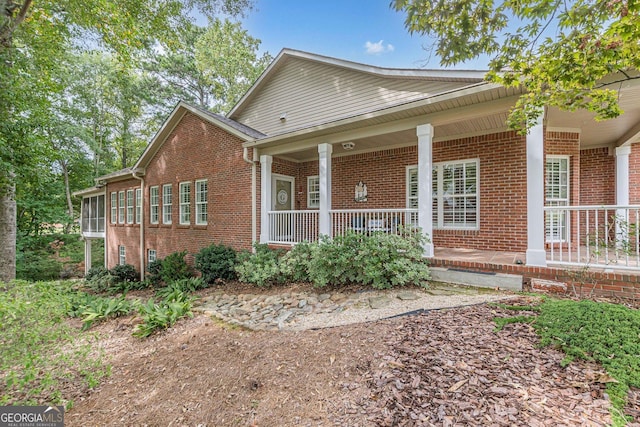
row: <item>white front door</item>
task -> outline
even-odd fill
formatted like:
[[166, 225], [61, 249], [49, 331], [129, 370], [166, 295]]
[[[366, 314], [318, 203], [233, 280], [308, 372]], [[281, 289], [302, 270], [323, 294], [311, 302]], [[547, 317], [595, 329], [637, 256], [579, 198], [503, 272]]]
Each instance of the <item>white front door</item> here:
[[[272, 175], [272, 211], [293, 211], [295, 204], [294, 193], [295, 185], [295, 181], [294, 177], [282, 175]], [[272, 233], [276, 241], [285, 242], [291, 241], [293, 234], [293, 215], [286, 212], [276, 214], [273, 218], [273, 222], [271, 225]]]

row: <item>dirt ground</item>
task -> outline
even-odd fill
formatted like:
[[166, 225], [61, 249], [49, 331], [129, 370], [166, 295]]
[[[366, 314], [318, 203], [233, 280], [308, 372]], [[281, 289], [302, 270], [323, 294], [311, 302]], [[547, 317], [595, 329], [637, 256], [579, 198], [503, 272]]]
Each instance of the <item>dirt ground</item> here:
[[74, 398], [74, 407], [64, 415], [67, 426], [450, 426], [456, 425], [589, 426], [610, 424], [609, 402], [604, 393], [603, 372], [593, 365], [575, 362], [565, 369], [560, 367], [561, 354], [551, 349], [538, 349], [536, 333], [527, 324], [508, 325], [502, 332], [494, 332], [493, 317], [512, 315], [494, 307], [479, 305], [348, 326], [297, 332], [275, 331], [251, 331], [229, 326], [203, 315], [180, 321], [174, 328], [143, 340], [132, 337], [133, 319], [118, 319], [99, 325], [97, 330], [103, 338], [98, 341], [112, 366], [112, 375], [90, 394]]

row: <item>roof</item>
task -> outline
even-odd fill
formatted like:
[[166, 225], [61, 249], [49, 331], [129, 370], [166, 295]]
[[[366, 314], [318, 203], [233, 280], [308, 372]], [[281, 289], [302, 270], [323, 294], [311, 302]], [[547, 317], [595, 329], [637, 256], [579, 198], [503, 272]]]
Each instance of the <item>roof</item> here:
[[133, 170], [132, 168], [123, 168], [125, 169], [118, 170], [96, 178], [96, 182], [103, 181], [107, 181], [111, 179], [118, 178], [126, 176], [130, 176], [132, 174]]
[[227, 115], [227, 117], [234, 117], [250, 102], [253, 96], [260, 88], [266, 84], [282, 65], [292, 58], [300, 58], [338, 67], [387, 78], [440, 80], [445, 81], [461, 81], [475, 83], [483, 81], [486, 70], [450, 70], [390, 68], [374, 66], [316, 54], [292, 49], [284, 48], [260, 76], [253, 85]]

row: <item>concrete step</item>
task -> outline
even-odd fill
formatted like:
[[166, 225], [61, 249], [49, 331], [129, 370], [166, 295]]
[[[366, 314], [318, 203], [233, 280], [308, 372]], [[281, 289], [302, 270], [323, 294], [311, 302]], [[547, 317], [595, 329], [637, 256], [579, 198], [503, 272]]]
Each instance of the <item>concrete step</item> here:
[[436, 281], [452, 283], [464, 285], [482, 287], [495, 289], [496, 288], [515, 291], [522, 291], [523, 277], [519, 275], [499, 273], [487, 273], [458, 269], [435, 267], [430, 268], [432, 280]]

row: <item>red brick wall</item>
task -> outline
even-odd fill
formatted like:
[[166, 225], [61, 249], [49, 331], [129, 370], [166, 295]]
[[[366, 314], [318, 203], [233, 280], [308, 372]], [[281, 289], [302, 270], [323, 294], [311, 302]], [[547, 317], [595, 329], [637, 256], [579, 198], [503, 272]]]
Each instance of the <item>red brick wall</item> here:
[[[126, 204], [126, 190], [134, 190], [134, 205], [135, 203], [135, 189], [140, 187], [140, 181], [132, 177], [131, 179], [109, 183], [106, 192], [106, 219], [107, 225], [105, 249], [107, 253], [107, 264], [110, 269], [119, 263], [119, 246], [124, 244], [126, 253], [126, 263], [135, 266], [138, 271], [140, 269], [139, 256], [139, 232], [140, 228], [139, 224], [126, 224], [126, 207], [125, 210], [125, 224], [118, 223], [118, 216], [116, 213], [116, 224], [111, 223], [111, 193], [125, 191], [125, 206]], [[116, 202], [119, 203], [119, 199], [116, 195]], [[134, 223], [135, 221], [135, 207], [134, 209]]]
[[581, 178], [580, 185], [580, 205], [611, 205], [615, 204], [615, 157], [609, 154], [609, 148], [605, 147], [599, 148], [580, 150], [580, 174]]
[[[197, 253], [200, 249], [213, 243], [223, 243], [238, 249], [249, 249], [251, 245], [251, 166], [243, 160], [242, 141], [236, 137], [188, 112], [169, 136], [146, 168], [143, 210], [145, 225], [145, 263], [148, 249], [156, 249], [159, 260], [176, 251], [186, 250], [191, 254]], [[108, 235], [114, 236], [109, 238], [109, 268], [117, 263], [117, 257], [112, 257], [111, 252], [117, 253], [117, 245], [124, 244], [127, 249], [127, 262], [140, 268], [138, 251], [139, 227], [132, 227], [133, 233], [112, 232], [109, 226]], [[195, 225], [195, 180], [208, 179], [208, 225]], [[179, 225], [179, 182], [191, 182], [191, 225]], [[159, 185], [160, 203], [160, 224], [149, 224], [149, 187]], [[172, 225], [162, 224], [162, 185], [172, 183]], [[113, 184], [109, 184], [108, 194]]]

